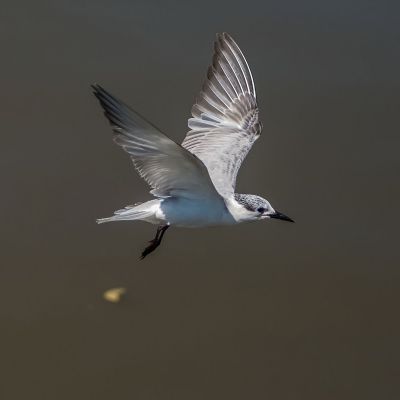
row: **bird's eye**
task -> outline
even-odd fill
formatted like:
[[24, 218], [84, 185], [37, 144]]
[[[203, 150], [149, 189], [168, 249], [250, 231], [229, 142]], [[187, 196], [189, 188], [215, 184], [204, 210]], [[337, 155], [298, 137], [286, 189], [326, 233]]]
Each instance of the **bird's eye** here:
[[256, 210], [260, 213], [264, 213], [265, 212], [265, 208], [261, 207], [260, 207]]

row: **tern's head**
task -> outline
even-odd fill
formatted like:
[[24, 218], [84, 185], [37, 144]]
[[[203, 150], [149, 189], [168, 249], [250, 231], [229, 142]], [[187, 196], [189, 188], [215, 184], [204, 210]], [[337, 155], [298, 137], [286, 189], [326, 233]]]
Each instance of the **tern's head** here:
[[246, 220], [254, 220], [271, 218], [284, 220], [285, 221], [294, 222], [291, 218], [275, 210], [267, 200], [261, 197], [256, 195], [244, 194], [235, 194], [234, 196], [237, 203], [241, 206], [243, 214], [241, 219]]

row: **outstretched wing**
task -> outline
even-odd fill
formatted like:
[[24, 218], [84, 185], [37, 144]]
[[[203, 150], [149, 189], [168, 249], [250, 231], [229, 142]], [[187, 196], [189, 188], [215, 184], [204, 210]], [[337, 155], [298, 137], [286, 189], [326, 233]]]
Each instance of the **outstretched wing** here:
[[96, 96], [104, 110], [105, 115], [111, 124], [115, 134], [114, 141], [129, 153], [136, 169], [152, 188], [151, 193], [158, 197], [177, 196], [189, 198], [203, 198], [218, 195], [212, 183], [207, 170], [203, 163], [194, 155], [170, 139], [137, 113], [96, 84], [92, 86]]
[[213, 61], [208, 70], [207, 77], [199, 96], [192, 108], [192, 117], [187, 121], [190, 129], [181, 145], [198, 157], [206, 166], [216, 189], [223, 197], [231, 197], [234, 192], [237, 174], [242, 162], [261, 132], [262, 126], [258, 119], [258, 109], [256, 99], [256, 93], [253, 78], [245, 57], [236, 43], [227, 33], [219, 34], [215, 43]]

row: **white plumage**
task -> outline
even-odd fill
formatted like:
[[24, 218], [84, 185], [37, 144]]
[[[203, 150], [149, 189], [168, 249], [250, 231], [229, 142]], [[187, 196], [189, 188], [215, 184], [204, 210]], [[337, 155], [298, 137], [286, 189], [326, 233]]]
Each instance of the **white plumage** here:
[[143, 253], [142, 258], [158, 246], [166, 229], [170, 226], [195, 227], [230, 224], [268, 218], [277, 218], [292, 221], [291, 219], [275, 211], [267, 200], [255, 195], [235, 195], [236, 177], [241, 164], [254, 143], [260, 135], [262, 126], [258, 118], [259, 113], [257, 105], [254, 81], [246, 59], [235, 41], [227, 34], [218, 34], [215, 44], [213, 60], [200, 93], [192, 109], [192, 117], [188, 122], [189, 130], [181, 146], [174, 142], [144, 118], [98, 85], [93, 85], [94, 93], [100, 102], [115, 134], [114, 139], [130, 156], [136, 169], [152, 188], [151, 192], [157, 199], [116, 211], [114, 216], [98, 220], [99, 223], [112, 221], [131, 220], [140, 220], [159, 225], [156, 236]]

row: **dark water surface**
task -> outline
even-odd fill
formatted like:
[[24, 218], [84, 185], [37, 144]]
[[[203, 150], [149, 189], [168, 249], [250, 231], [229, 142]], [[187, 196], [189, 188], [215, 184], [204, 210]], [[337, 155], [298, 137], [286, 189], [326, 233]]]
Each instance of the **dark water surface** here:
[[[0, 15], [1, 77], [1, 192], [0, 344], [0, 398], [6, 400], [136, 399], [140, 400], [267, 399], [341, 400], [400, 399], [399, 368], [400, 357], [399, 166], [399, 109], [400, 69], [398, 9], [391, 2], [355, 1], [112, 1], [27, 1], [3, 2]], [[141, 250], [154, 233], [154, 227], [141, 223], [121, 223], [98, 226], [93, 221], [133, 202], [148, 199], [147, 186], [136, 175], [127, 156], [111, 142], [111, 131], [88, 87], [95, 81], [125, 100], [179, 142], [186, 132], [186, 119], [211, 59], [214, 33], [229, 31], [245, 52], [255, 78], [265, 130], [239, 173], [238, 192], [264, 195], [279, 210], [296, 219], [296, 225], [276, 221], [225, 228], [168, 231], [161, 249], [142, 262], [137, 261]], [[116, 305], [101, 299], [104, 290], [117, 286], [127, 287], [127, 297]]]

